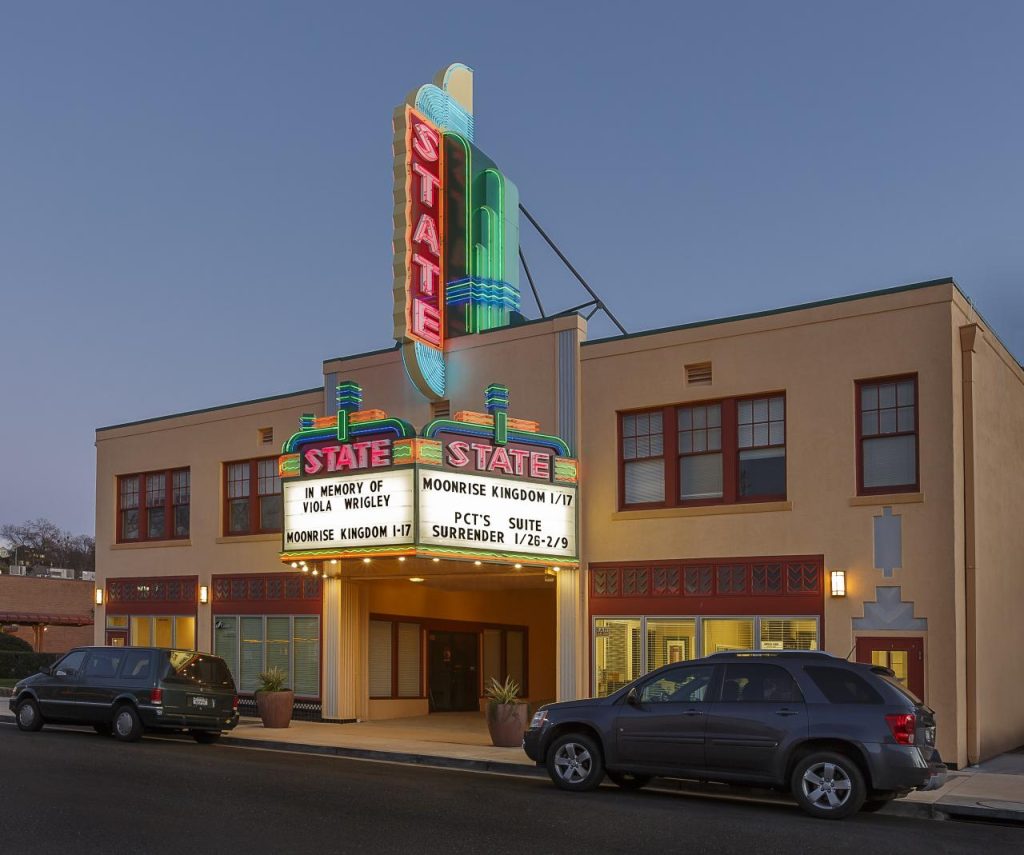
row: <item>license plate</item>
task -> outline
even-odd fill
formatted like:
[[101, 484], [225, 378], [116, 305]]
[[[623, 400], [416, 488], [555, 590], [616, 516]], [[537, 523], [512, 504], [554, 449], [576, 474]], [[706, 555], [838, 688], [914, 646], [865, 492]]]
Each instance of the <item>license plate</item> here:
[[215, 700], [202, 696], [191, 696], [191, 705], [195, 707], [208, 708], [215, 708]]

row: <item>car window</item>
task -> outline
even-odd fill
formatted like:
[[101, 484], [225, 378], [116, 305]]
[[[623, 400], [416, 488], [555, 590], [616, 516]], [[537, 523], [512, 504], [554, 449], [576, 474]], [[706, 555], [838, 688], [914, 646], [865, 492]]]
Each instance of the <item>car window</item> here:
[[830, 703], [845, 704], [880, 704], [884, 701], [881, 696], [863, 677], [852, 670], [825, 666], [807, 666], [804, 670]]
[[199, 654], [193, 654], [185, 661], [174, 662], [172, 656], [172, 663], [177, 677], [199, 684], [212, 687], [235, 688], [230, 674], [223, 660], [218, 657], [206, 656]]
[[644, 685], [640, 693], [640, 702], [645, 703], [690, 703], [703, 702], [708, 699], [708, 690], [713, 672], [713, 666], [690, 666], [671, 669], [663, 673], [656, 679]]
[[116, 676], [121, 662], [125, 654], [123, 650], [106, 649], [89, 651], [84, 673], [86, 677], [105, 678], [112, 678]]
[[59, 676], [63, 675], [70, 676], [75, 676], [81, 671], [87, 652], [82, 650], [71, 652], [57, 663], [53, 670], [54, 675]]
[[906, 686], [893, 676], [885, 673], [878, 673], [879, 677], [899, 692], [905, 697], [912, 701], [916, 705], [924, 704], [922, 700]]
[[129, 650], [124, 657], [124, 663], [121, 670], [121, 677], [133, 680], [144, 680], [149, 678], [151, 673], [151, 666], [152, 654], [147, 650]]
[[743, 662], [726, 666], [721, 693], [721, 701], [728, 702], [802, 703], [803, 699], [799, 689], [789, 672], [780, 666], [755, 662]]

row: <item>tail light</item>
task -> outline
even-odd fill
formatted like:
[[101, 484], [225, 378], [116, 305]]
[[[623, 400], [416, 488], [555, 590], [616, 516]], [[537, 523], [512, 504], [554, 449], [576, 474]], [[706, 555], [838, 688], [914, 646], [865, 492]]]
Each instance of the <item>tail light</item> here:
[[236, 694], [233, 699], [233, 711], [237, 712], [239, 703], [239, 698]]
[[162, 704], [162, 696], [163, 692], [162, 688], [158, 687], [151, 690], [151, 703], [156, 704]]
[[907, 745], [913, 745], [915, 740], [916, 718], [915, 714], [890, 714], [885, 716], [886, 721], [893, 736], [898, 744]]

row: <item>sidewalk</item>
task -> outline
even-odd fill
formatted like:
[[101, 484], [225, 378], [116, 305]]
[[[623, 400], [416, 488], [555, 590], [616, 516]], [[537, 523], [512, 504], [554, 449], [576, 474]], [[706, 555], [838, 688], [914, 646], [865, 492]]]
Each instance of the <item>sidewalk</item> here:
[[[243, 718], [237, 728], [221, 738], [221, 745], [363, 759], [535, 777], [547, 776], [518, 748], [496, 748], [490, 744], [483, 715], [476, 713], [448, 713], [419, 718], [340, 724], [294, 721], [285, 729], [264, 729], [257, 719]], [[935, 819], [962, 817], [1024, 824], [1024, 747], [964, 770], [951, 772], [946, 784], [938, 791], [913, 793], [883, 809], [882, 814]], [[0, 721], [13, 721], [6, 698], [0, 698]], [[693, 788], [685, 784], [672, 787], [698, 793], [713, 794], [712, 788]]]

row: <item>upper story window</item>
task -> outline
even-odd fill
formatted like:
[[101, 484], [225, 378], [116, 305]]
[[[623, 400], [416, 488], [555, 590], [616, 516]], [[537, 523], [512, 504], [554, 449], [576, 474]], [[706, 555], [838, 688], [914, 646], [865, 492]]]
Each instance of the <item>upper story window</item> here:
[[118, 480], [118, 503], [117, 542], [127, 542], [187, 538], [190, 531], [190, 470], [186, 468], [120, 476]]
[[277, 458], [264, 458], [229, 463], [225, 464], [225, 500], [224, 527], [226, 535], [239, 535], [277, 532], [281, 531], [283, 514], [282, 491]]
[[621, 469], [620, 506], [624, 508], [759, 501], [786, 498], [785, 397], [780, 394], [750, 398], [731, 398], [718, 401], [667, 407], [642, 413], [620, 415]]
[[919, 489], [918, 466], [918, 425], [917, 378], [912, 376], [877, 380], [858, 381], [857, 387], [858, 493], [865, 494], [885, 492], [911, 492]]

